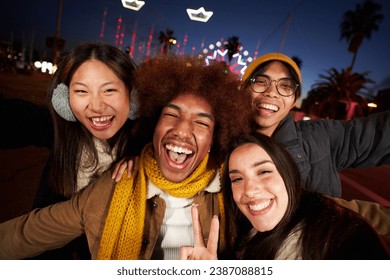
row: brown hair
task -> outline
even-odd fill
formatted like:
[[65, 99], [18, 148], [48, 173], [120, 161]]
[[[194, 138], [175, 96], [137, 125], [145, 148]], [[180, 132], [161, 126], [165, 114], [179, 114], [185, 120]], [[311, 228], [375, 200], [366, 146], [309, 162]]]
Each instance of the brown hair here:
[[[303, 259], [389, 259], [388, 254], [375, 230], [359, 215], [351, 210], [338, 205], [334, 200], [319, 193], [306, 190], [302, 184], [300, 174], [295, 162], [286, 149], [270, 137], [260, 134], [252, 136], [246, 135], [232, 141], [231, 147], [224, 165], [224, 170], [222, 178], [222, 190], [226, 215], [225, 240], [227, 240], [226, 252], [222, 252], [222, 258], [261, 259], [275, 259], [279, 251], [285, 246], [285, 242], [291, 233], [301, 230], [301, 234], [299, 238], [300, 245], [297, 249]], [[233, 199], [232, 189], [228, 172], [229, 168], [228, 163], [232, 151], [247, 143], [253, 143], [263, 148], [273, 161], [285, 184], [289, 200], [286, 212], [282, 219], [274, 229], [264, 232], [257, 232], [253, 235], [251, 223], [239, 209]]]
[[240, 81], [237, 75], [230, 71], [226, 64], [218, 62], [206, 65], [204, 60], [187, 56], [182, 57], [174, 56], [165, 56], [153, 59], [141, 64], [135, 73], [135, 83], [139, 100], [139, 105], [138, 116], [142, 124], [139, 130], [141, 130], [147, 133], [146, 139], [150, 140], [155, 126], [163, 108], [169, 102], [181, 94], [186, 93], [190, 93], [200, 97], [207, 101], [211, 106], [215, 120], [215, 125], [213, 144], [211, 152], [216, 159], [223, 159], [228, 147], [229, 139], [237, 136], [243, 133], [250, 132], [251, 110], [250, 96], [241, 94], [238, 89]]
[[[76, 190], [77, 178], [77, 172], [79, 168], [80, 155], [83, 148], [94, 155], [94, 159], [91, 163], [91, 167], [97, 166], [97, 153], [91, 133], [79, 122], [71, 122], [63, 120], [54, 110], [51, 101], [53, 91], [59, 83], [63, 83], [68, 86], [76, 70], [85, 62], [93, 59], [100, 61], [108, 67], [124, 82], [130, 94], [133, 88], [133, 78], [132, 73], [136, 66], [132, 60], [123, 52], [111, 45], [103, 43], [84, 43], [65, 53], [61, 56], [58, 68], [52, 78], [48, 89], [47, 104], [51, 112], [54, 128], [54, 141], [46, 170], [47, 174], [47, 185], [54, 193], [68, 197], [72, 195]], [[124, 157], [128, 152], [128, 146], [130, 131], [131, 121], [128, 120], [120, 130], [108, 142], [112, 147], [117, 143], [119, 148], [117, 156], [119, 159]], [[133, 102], [132, 95], [129, 102]]]

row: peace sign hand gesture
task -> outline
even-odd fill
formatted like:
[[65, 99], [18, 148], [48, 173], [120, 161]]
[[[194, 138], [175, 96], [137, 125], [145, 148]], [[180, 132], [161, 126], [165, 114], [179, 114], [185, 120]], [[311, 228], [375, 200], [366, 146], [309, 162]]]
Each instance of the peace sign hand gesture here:
[[217, 260], [217, 253], [219, 234], [219, 221], [217, 216], [214, 216], [211, 221], [209, 237], [207, 243], [207, 248], [205, 245], [204, 241], [200, 222], [198, 208], [194, 204], [191, 209], [192, 221], [194, 237], [194, 246], [184, 246], [180, 248], [179, 252], [179, 256], [181, 260]]

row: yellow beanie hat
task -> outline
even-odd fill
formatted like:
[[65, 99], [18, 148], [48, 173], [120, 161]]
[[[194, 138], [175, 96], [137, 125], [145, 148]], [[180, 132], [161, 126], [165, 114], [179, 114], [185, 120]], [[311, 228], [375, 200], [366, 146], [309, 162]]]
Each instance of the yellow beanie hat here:
[[256, 59], [249, 65], [245, 71], [244, 75], [242, 77], [242, 82], [246, 82], [247, 78], [248, 80], [254, 72], [258, 67], [260, 65], [266, 62], [271, 61], [281, 61], [286, 63], [290, 65], [298, 75], [300, 83], [302, 83], [302, 78], [300, 70], [297, 64], [289, 57], [281, 53], [275, 53], [277, 52], [265, 54]]

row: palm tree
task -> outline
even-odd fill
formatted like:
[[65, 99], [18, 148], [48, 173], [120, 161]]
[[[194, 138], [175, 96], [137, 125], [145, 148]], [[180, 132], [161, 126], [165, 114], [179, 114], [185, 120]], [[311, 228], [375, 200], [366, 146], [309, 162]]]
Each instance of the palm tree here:
[[308, 93], [308, 97], [302, 102], [302, 110], [309, 115], [313, 114], [321, 118], [340, 119], [344, 119], [352, 117], [347, 115], [350, 106], [356, 106], [354, 112], [354, 117], [363, 116], [367, 115], [367, 100], [362, 95], [367, 96], [370, 94], [367, 85], [374, 82], [368, 78], [367, 79], [368, 72], [358, 73], [353, 73], [351, 68], [349, 67], [340, 71], [333, 68], [327, 71], [327, 75], [320, 74], [321, 80], [313, 85], [312, 89]]
[[228, 51], [228, 55], [229, 63], [231, 62], [232, 58], [235, 53], [239, 52], [239, 47], [240, 49], [241, 44], [239, 41], [239, 37], [235, 36], [232, 36], [227, 39], [224, 44], [226, 48]]
[[162, 31], [160, 31], [159, 40], [162, 45], [162, 53], [166, 55], [171, 48], [172, 46], [176, 44], [176, 39], [173, 35], [174, 31], [168, 28], [167, 28], [165, 33]]
[[350, 67], [352, 68], [355, 62], [358, 50], [364, 38], [370, 39], [373, 31], [377, 31], [379, 28], [379, 23], [383, 20], [384, 16], [380, 12], [382, 6], [376, 3], [371, 0], [365, 0], [364, 5], [357, 4], [355, 10], [353, 11], [350, 10], [345, 13], [343, 21], [340, 26], [341, 32], [340, 40], [345, 39], [349, 45], [348, 50], [353, 53], [353, 58]]

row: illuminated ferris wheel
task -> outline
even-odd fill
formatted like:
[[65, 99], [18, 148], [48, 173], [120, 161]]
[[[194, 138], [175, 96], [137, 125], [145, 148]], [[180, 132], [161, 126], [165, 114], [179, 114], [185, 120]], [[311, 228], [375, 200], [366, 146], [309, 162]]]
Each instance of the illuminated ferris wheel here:
[[228, 54], [228, 50], [225, 46], [225, 43], [221, 43], [222, 39], [214, 44], [210, 44], [207, 48], [204, 48], [202, 52], [205, 59], [207, 66], [210, 62], [215, 61], [225, 62], [233, 72], [237, 74], [241, 77], [244, 73], [248, 65], [253, 61], [253, 57], [249, 55], [249, 51], [245, 50], [242, 45], [240, 46], [237, 53], [233, 54], [231, 59], [229, 62]]

